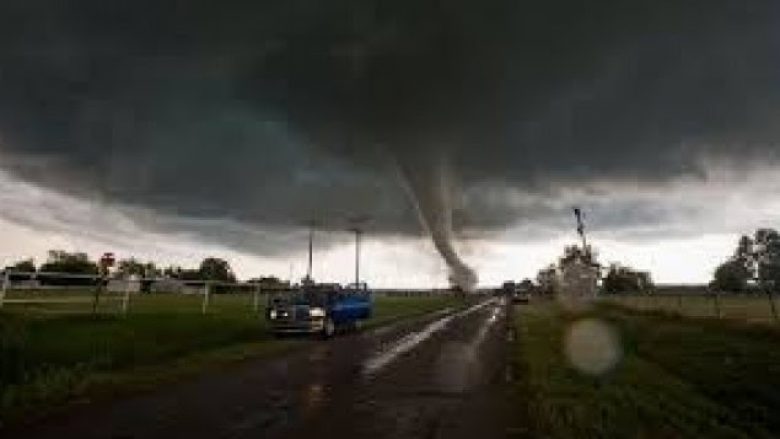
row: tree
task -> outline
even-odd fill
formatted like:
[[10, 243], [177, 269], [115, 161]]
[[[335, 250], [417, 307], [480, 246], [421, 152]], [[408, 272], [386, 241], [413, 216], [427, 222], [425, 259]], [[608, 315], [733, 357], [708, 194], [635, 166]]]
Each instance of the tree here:
[[752, 262], [754, 258], [754, 241], [749, 237], [745, 235], [740, 237], [738, 243], [737, 248], [734, 254], [733, 259], [741, 263], [749, 270], [752, 266]]
[[175, 266], [171, 265], [162, 270], [162, 276], [167, 278], [180, 280], [187, 281], [192, 281], [203, 280], [200, 271], [197, 269], [185, 269], [179, 266]]
[[524, 278], [520, 283], [520, 288], [523, 288], [529, 290], [533, 288], [534, 286], [534, 281], [530, 280], [532, 279]]
[[156, 278], [161, 276], [162, 274], [161, 270], [152, 262], [151, 261], [144, 264], [145, 276], [148, 277]]
[[748, 282], [752, 276], [744, 263], [736, 258], [732, 258], [719, 266], [715, 271], [713, 280], [710, 285], [714, 289], [724, 292], [730, 292], [739, 293], [745, 291], [748, 286]]
[[289, 288], [289, 281], [281, 281], [278, 277], [272, 276], [264, 276], [262, 277], [250, 279], [247, 283], [260, 286], [261, 289], [266, 289], [270, 290], [279, 289], [284, 289]]
[[29, 259], [21, 260], [8, 267], [4, 270], [0, 271], [0, 283], [2, 280], [2, 275], [7, 269], [9, 280], [16, 282], [28, 280], [32, 276], [28, 273], [36, 273], [36, 268], [33, 259]]
[[[78, 252], [72, 253], [60, 250], [51, 250], [48, 255], [48, 259], [46, 263], [42, 264], [39, 269], [38, 279], [42, 285], [68, 285], [72, 286], [79, 285], [84, 286], [95, 285], [96, 279], [89, 276], [96, 276], [99, 272], [98, 264], [88, 259], [87, 254]], [[87, 277], [71, 277], [46, 274], [47, 273], [59, 273], [75, 275], [84, 275]]]
[[70, 253], [60, 250], [50, 250], [48, 256], [48, 260], [40, 268], [40, 272], [51, 272], [73, 274], [83, 274], [96, 275], [99, 271], [98, 265], [94, 262], [90, 261], [87, 254], [78, 252], [74, 253]]
[[132, 258], [120, 260], [117, 265], [117, 271], [121, 274], [125, 276], [130, 276], [134, 275], [139, 276], [145, 276], [145, 265], [136, 259], [131, 257]]
[[539, 286], [539, 292], [542, 294], [554, 294], [556, 289], [557, 281], [556, 283], [557, 275], [557, 271], [555, 265], [551, 265], [546, 268], [539, 271], [537, 275], [537, 283]]
[[757, 279], [759, 283], [766, 291], [775, 292], [780, 291], [780, 233], [772, 229], [758, 229], [755, 234], [753, 253]]
[[213, 257], [208, 257], [202, 261], [198, 270], [198, 273], [200, 280], [216, 281], [232, 283], [236, 281], [236, 279], [228, 262], [222, 259]]
[[748, 289], [749, 282], [755, 277], [756, 255], [755, 251], [756, 247], [754, 240], [744, 234], [739, 240], [735, 251], [731, 258], [716, 268], [713, 281], [710, 283], [710, 287], [719, 291], [739, 293]]
[[29, 258], [29, 259], [22, 260], [15, 263], [10, 267], [11, 271], [27, 273], [32, 273], [36, 272], [36, 267], [34, 263], [33, 259]]
[[755, 232], [753, 239], [747, 236], [740, 237], [737, 247], [733, 255], [716, 269], [711, 286], [723, 291], [734, 292], [741, 292], [747, 290], [754, 279], [765, 292], [780, 292], [780, 233], [773, 229], [760, 229]]
[[164, 277], [174, 279], [179, 279], [181, 275], [182, 269], [181, 267], [172, 265], [165, 268], [162, 273]]
[[613, 263], [611, 264], [603, 281], [603, 289], [608, 294], [646, 292], [652, 289], [652, 281], [649, 273], [632, 269], [632, 268]]
[[533, 291], [534, 287], [535, 287], [533, 282], [530, 278], [525, 278], [520, 282], [519, 287], [521, 290], [530, 292]]
[[158, 277], [161, 273], [160, 271], [153, 262], [143, 263], [132, 257], [128, 259], [120, 260], [117, 267], [118, 272], [126, 276], [134, 275], [144, 277]]

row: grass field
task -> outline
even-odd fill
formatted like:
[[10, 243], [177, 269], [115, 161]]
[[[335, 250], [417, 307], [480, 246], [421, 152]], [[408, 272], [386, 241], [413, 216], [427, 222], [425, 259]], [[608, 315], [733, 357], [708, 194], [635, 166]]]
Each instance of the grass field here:
[[[535, 437], [774, 437], [780, 434], [780, 346], [780, 332], [777, 328], [715, 319], [692, 319], [661, 313], [642, 313], [604, 304], [584, 314], [568, 314], [553, 303], [517, 307], [515, 316], [514, 369], [518, 427]], [[573, 368], [563, 348], [567, 330], [573, 322], [586, 317], [605, 322], [619, 335], [621, 358], [615, 367], [601, 376], [588, 375]]]
[[[206, 366], [279, 351], [306, 342], [302, 340], [277, 340], [270, 335], [264, 317], [264, 300], [255, 314], [252, 295], [212, 295], [207, 315], [201, 315], [201, 297], [166, 294], [145, 295], [133, 297], [131, 313], [125, 316], [117, 312], [122, 301], [107, 299], [101, 302], [100, 314], [92, 316], [88, 291], [81, 294], [69, 294], [61, 304], [7, 304], [0, 313], [0, 419], [17, 417], [46, 406], [55, 406], [75, 397], [155, 385], [185, 373], [194, 373]], [[458, 306], [460, 301], [451, 297], [375, 297], [374, 317], [368, 323], [369, 327], [419, 315], [448, 306]], [[50, 294], [37, 293], [39, 298]]]
[[[643, 296], [635, 295], [619, 296], [604, 296], [602, 300], [641, 311], [663, 311], [690, 317], [716, 317], [762, 323], [776, 323], [772, 310], [772, 305], [768, 296], [754, 295], [723, 295], [719, 296], [683, 295], [678, 296], [670, 295]], [[777, 312], [780, 313], [780, 300], [773, 298]]]
[[[4, 307], [6, 311], [15, 313], [26, 312], [41, 314], [83, 314], [92, 312], [94, 294], [94, 290], [84, 289], [82, 290], [42, 290], [12, 291], [7, 294]], [[179, 314], [198, 313], [202, 312], [203, 294], [170, 294], [158, 293], [156, 294], [132, 294], [128, 304], [128, 314], [168, 312]], [[215, 313], [240, 313], [253, 311], [254, 299], [253, 294], [213, 294], [209, 296], [207, 311]], [[102, 293], [99, 299], [97, 312], [101, 314], [115, 314], [122, 313], [124, 296], [122, 293]], [[260, 305], [265, 304], [265, 297], [261, 295]], [[16, 301], [25, 301], [17, 304]]]

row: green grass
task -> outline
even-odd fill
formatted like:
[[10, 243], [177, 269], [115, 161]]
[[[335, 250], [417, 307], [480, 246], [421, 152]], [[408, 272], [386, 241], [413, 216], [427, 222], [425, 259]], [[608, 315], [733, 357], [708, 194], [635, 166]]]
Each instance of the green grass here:
[[[85, 289], [81, 290], [54, 291], [52, 290], [12, 291], [7, 296], [8, 303], [4, 307], [6, 312], [45, 314], [83, 314], [92, 313], [94, 290]], [[157, 293], [155, 294], [132, 294], [128, 304], [128, 314], [167, 312], [179, 314], [200, 313], [202, 309], [203, 296], [199, 294], [171, 294]], [[209, 298], [208, 309], [209, 313], [247, 313], [253, 311], [253, 294], [211, 294]], [[102, 293], [99, 299], [97, 313], [102, 314], [121, 314], [124, 297], [122, 293]], [[32, 303], [14, 303], [13, 300], [24, 300]], [[260, 296], [261, 305], [265, 303], [265, 296]]]
[[[780, 333], [774, 328], [710, 319], [689, 319], [657, 313], [638, 313], [612, 306], [602, 306], [584, 315], [567, 314], [551, 303], [518, 307], [515, 323], [517, 334], [514, 345], [515, 390], [518, 426], [533, 437], [774, 437], [780, 432], [780, 419], [775, 416], [780, 407]], [[574, 369], [567, 359], [563, 347], [566, 330], [574, 320], [588, 316], [606, 322], [620, 335], [622, 359], [614, 369], [601, 376], [589, 376]]]
[[[96, 316], [91, 315], [91, 304], [73, 303], [62, 305], [40, 304], [36, 305], [8, 304], [0, 313], [0, 420], [23, 417], [34, 410], [60, 405], [75, 398], [90, 397], [152, 387], [180, 376], [196, 373], [207, 367], [273, 353], [307, 343], [303, 340], [276, 339], [269, 333], [264, 314], [264, 300], [255, 314], [251, 295], [212, 295], [207, 315], [201, 315], [201, 297], [167, 294], [133, 296], [131, 311], [126, 317], [117, 312], [116, 304], [107, 299]], [[376, 297], [374, 315], [367, 326], [375, 326], [413, 317], [446, 307], [459, 306], [460, 301], [451, 297]]]
[[375, 304], [373, 316], [367, 323], [366, 327], [373, 327], [383, 325], [397, 320], [420, 316], [434, 311], [446, 308], [458, 308], [463, 306], [468, 303], [460, 298], [452, 296], [422, 296], [418, 297], [379, 297], [375, 298]]

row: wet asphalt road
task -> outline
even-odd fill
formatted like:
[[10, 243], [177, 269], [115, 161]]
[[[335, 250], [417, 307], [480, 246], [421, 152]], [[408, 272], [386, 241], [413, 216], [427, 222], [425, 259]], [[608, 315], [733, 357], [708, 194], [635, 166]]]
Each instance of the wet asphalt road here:
[[507, 308], [494, 299], [463, 311], [440, 313], [414, 323], [401, 324], [318, 342], [280, 358], [254, 360], [157, 391], [102, 405], [80, 407], [9, 433], [7, 437], [42, 438], [275, 438], [331, 437], [352, 438], [414, 438], [505, 437], [507, 430], [505, 383], [507, 375]]

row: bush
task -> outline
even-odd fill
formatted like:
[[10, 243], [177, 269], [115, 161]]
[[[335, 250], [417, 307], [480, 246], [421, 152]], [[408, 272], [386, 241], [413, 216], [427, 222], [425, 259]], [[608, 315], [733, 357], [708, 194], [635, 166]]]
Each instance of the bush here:
[[635, 270], [628, 267], [621, 266], [617, 264], [612, 264], [609, 269], [607, 274], [603, 281], [603, 289], [608, 294], [648, 292], [652, 289], [652, 282], [649, 273]]

